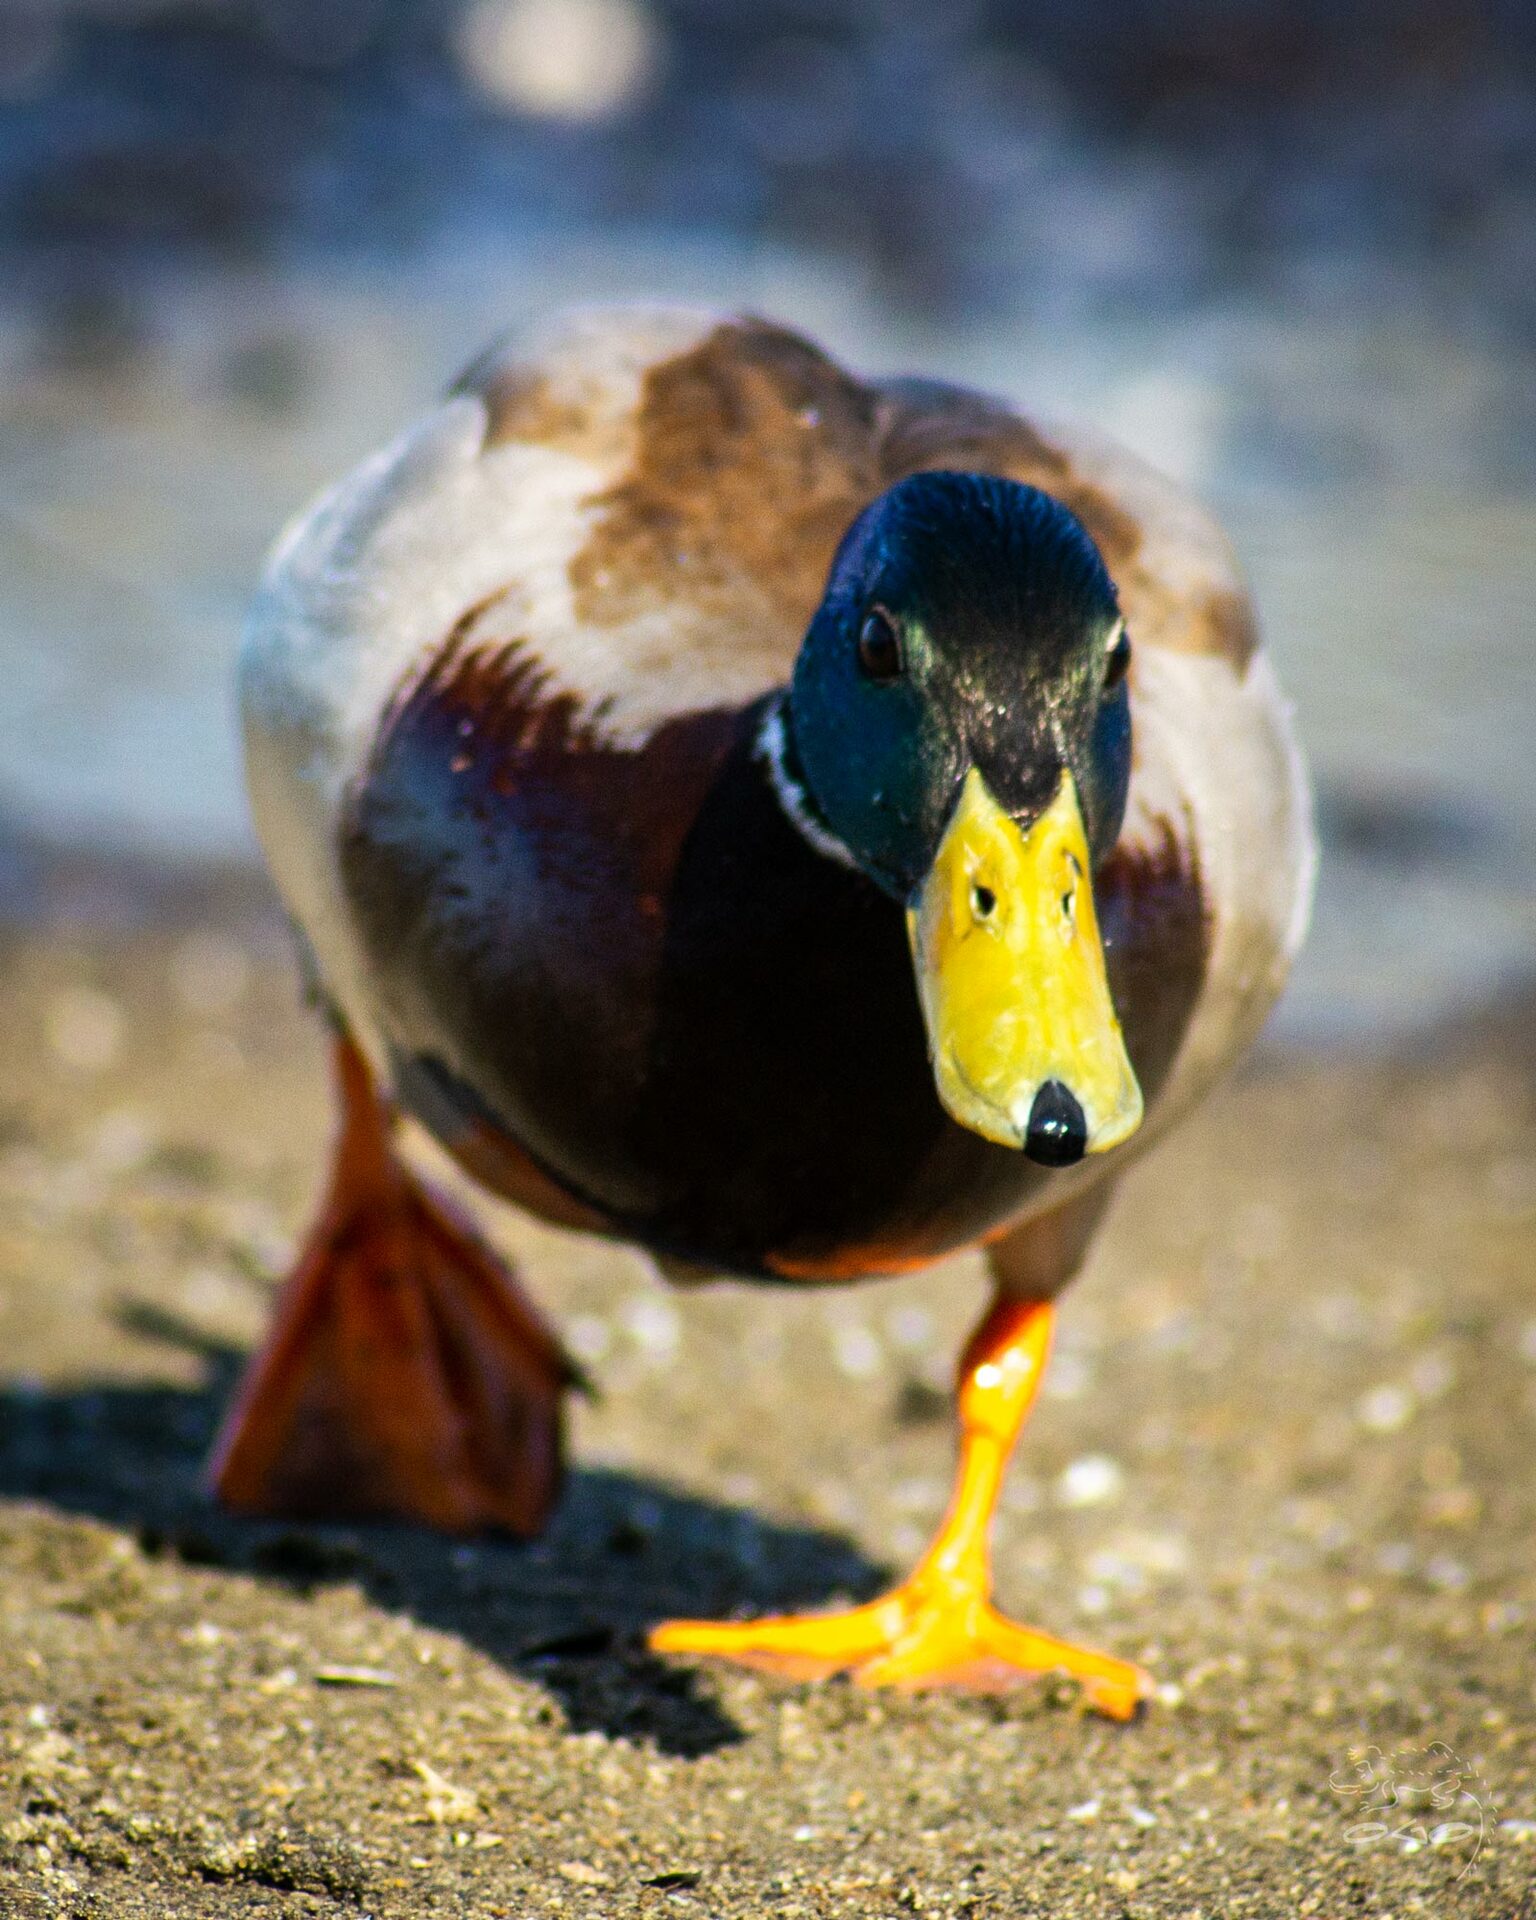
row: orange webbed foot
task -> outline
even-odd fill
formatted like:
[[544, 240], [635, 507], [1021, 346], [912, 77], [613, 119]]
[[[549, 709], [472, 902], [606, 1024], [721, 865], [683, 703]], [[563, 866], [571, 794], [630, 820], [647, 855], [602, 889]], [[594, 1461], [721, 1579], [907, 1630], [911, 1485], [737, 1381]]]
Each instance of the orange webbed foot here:
[[1111, 1718], [1128, 1721], [1151, 1691], [1151, 1677], [1134, 1665], [1013, 1623], [991, 1604], [987, 1533], [1005, 1463], [1038, 1387], [1048, 1354], [1054, 1316], [1049, 1302], [999, 1297], [979, 1327], [961, 1362], [958, 1399], [961, 1433], [960, 1457], [951, 1505], [935, 1539], [908, 1580], [875, 1602], [839, 1613], [777, 1617], [744, 1623], [674, 1620], [654, 1628], [649, 1643], [655, 1651], [718, 1657], [801, 1680], [847, 1671], [860, 1686], [915, 1690], [949, 1685], [995, 1692], [1031, 1676], [1060, 1672], [1076, 1677], [1093, 1707]]
[[401, 1517], [457, 1532], [497, 1526], [528, 1535], [543, 1525], [562, 1475], [561, 1401], [574, 1374], [508, 1268], [451, 1209], [396, 1160], [389, 1144], [389, 1123], [355, 1045], [343, 1038], [336, 1047], [343, 1123], [329, 1195], [283, 1293], [269, 1339], [250, 1369], [215, 1449], [209, 1476], [221, 1500], [242, 1512], [314, 1518]]
[[983, 1595], [949, 1595], [929, 1589], [917, 1577], [878, 1601], [837, 1614], [780, 1616], [752, 1622], [669, 1621], [653, 1630], [649, 1643], [655, 1651], [718, 1657], [792, 1679], [813, 1679], [844, 1671], [860, 1686], [914, 1691], [951, 1685], [975, 1692], [999, 1692], [1043, 1674], [1064, 1673], [1078, 1679], [1090, 1704], [1117, 1721], [1130, 1719], [1151, 1689], [1150, 1677], [1135, 1665], [1017, 1625], [999, 1613]]

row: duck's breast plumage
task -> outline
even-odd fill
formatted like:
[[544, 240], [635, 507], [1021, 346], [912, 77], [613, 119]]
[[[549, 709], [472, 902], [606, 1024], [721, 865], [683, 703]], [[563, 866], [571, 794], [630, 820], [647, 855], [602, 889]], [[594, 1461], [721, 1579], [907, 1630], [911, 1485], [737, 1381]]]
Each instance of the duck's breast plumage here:
[[1097, 883], [1112, 983], [1149, 1101], [1147, 1138], [1193, 1099], [1257, 1029], [1299, 941], [1312, 861], [1305, 792], [1287, 721], [1225, 541], [1196, 506], [1140, 464], [1079, 434], [1035, 428], [998, 403], [931, 382], [861, 383], [807, 343], [765, 323], [651, 312], [583, 316], [487, 358], [424, 424], [325, 498], [277, 549], [249, 633], [242, 680], [252, 795], [268, 856], [328, 995], [411, 1105], [447, 1140], [491, 1140], [584, 1214], [680, 1255], [750, 1271], [853, 1272], [933, 1257], [1103, 1174], [1104, 1161], [1054, 1176], [950, 1123], [931, 1087], [899, 909], [791, 824], [766, 752], [774, 706], [846, 525], [885, 485], [924, 466], [988, 470], [1043, 486], [1079, 512], [1114, 573], [1137, 647], [1131, 672], [1135, 759], [1125, 829]]

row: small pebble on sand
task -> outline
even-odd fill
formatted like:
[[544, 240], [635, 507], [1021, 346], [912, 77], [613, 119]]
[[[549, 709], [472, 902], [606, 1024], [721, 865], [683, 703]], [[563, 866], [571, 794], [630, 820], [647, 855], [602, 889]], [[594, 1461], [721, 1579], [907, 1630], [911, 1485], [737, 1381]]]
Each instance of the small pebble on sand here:
[[1407, 1425], [1414, 1415], [1415, 1403], [1413, 1395], [1401, 1386], [1386, 1384], [1373, 1389], [1362, 1396], [1356, 1405], [1356, 1416], [1359, 1424], [1370, 1432], [1380, 1434], [1395, 1433]]
[[1123, 1489], [1124, 1473], [1118, 1462], [1106, 1455], [1090, 1454], [1073, 1461], [1061, 1472], [1056, 1484], [1057, 1503], [1066, 1507], [1084, 1507], [1106, 1503], [1116, 1498]]

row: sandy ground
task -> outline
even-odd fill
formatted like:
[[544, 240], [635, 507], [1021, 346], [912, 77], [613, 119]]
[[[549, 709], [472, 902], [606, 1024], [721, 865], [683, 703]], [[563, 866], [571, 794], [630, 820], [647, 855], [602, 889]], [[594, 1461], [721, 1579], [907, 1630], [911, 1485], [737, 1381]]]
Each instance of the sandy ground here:
[[638, 1256], [496, 1219], [603, 1393], [575, 1416], [573, 1484], [556, 1528], [541, 1545], [456, 1544], [409, 1531], [238, 1524], [208, 1507], [197, 1478], [210, 1433], [317, 1180], [327, 1124], [320, 1048], [268, 923], [231, 903], [101, 935], [9, 935], [0, 992], [0, 1915], [625, 1915], [1288, 1916], [1536, 1916], [1536, 1019], [1529, 1003], [1447, 1040], [1435, 1054], [1367, 1066], [1262, 1060], [1132, 1179], [1091, 1269], [1069, 1298], [1054, 1376], [1023, 1446], [997, 1532], [1001, 1594], [1017, 1614], [1148, 1662], [1162, 1691], [1138, 1725], [1112, 1727], [1046, 1684], [1000, 1699], [887, 1697], [665, 1665], [638, 1650], [638, 1629], [668, 1609], [740, 1609], [866, 1593], [913, 1556], [943, 1502], [951, 1448], [942, 1385], [981, 1286], [974, 1263], [815, 1300], [735, 1288], [669, 1293]]

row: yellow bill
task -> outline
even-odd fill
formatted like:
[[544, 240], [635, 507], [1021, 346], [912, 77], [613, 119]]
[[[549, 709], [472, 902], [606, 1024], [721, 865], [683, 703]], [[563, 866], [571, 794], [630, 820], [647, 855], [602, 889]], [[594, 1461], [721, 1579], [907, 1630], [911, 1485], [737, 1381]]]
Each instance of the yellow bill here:
[[908, 912], [908, 925], [937, 1089], [954, 1119], [984, 1136], [1058, 1166], [1126, 1140], [1142, 1120], [1143, 1102], [1109, 990], [1093, 898], [1088, 847], [1074, 782], [1065, 772], [1051, 806], [1026, 830], [1003, 811], [973, 767], [929, 874]]

